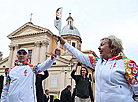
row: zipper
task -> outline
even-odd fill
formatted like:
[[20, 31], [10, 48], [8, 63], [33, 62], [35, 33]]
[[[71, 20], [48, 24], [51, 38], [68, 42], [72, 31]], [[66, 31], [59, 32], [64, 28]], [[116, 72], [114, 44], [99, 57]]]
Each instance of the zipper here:
[[[100, 102], [102, 102], [101, 99], [101, 85], [102, 87], [101, 83], [102, 81], [101, 80], [102, 74], [101, 76], [102, 72], [102, 71], [105, 67], [105, 63], [103, 63], [103, 66], [103, 67], [99, 69], [100, 81]], [[102, 63], [100, 64], [101, 66]], [[106, 63], [107, 63], [107, 62], [106, 61]], [[100, 66], [99, 66], [99, 67], [100, 67]]]

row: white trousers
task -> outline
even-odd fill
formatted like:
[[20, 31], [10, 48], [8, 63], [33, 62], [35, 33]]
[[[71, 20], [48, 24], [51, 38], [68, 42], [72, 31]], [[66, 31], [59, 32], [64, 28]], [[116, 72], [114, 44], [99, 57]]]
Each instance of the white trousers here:
[[90, 102], [89, 98], [82, 98], [75, 96], [75, 102]]

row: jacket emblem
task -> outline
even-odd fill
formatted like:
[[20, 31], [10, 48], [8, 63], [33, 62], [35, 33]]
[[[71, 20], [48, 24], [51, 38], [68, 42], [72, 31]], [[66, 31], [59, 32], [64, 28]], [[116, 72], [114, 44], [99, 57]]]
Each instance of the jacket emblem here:
[[27, 76], [27, 68], [24, 72], [24, 76]]

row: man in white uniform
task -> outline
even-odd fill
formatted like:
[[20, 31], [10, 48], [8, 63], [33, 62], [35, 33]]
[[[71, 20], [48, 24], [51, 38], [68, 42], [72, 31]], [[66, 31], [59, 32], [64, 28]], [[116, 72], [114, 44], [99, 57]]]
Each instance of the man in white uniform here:
[[27, 60], [29, 56], [28, 55], [28, 51], [26, 49], [22, 48], [20, 48], [17, 52], [17, 56], [18, 60], [15, 61], [15, 66], [14, 66], [8, 70], [8, 76], [7, 74], [6, 84], [4, 86], [2, 93], [1, 102], [36, 102], [36, 96], [35, 81], [35, 77], [38, 73], [46, 70], [51, 67], [55, 59], [56, 55], [60, 55], [60, 50], [58, 49], [55, 50], [55, 53], [50, 56], [47, 60], [40, 64], [34, 65], [29, 64], [29, 61]]

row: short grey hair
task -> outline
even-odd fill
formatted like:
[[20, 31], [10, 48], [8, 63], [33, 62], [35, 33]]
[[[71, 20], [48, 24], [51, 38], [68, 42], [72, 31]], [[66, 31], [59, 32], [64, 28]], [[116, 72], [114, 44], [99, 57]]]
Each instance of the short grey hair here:
[[111, 35], [107, 37], [101, 39], [100, 41], [107, 39], [109, 40], [109, 48], [113, 49], [111, 52], [113, 56], [114, 56], [120, 53], [121, 52], [123, 52], [123, 48], [121, 39], [118, 38], [113, 35]]

